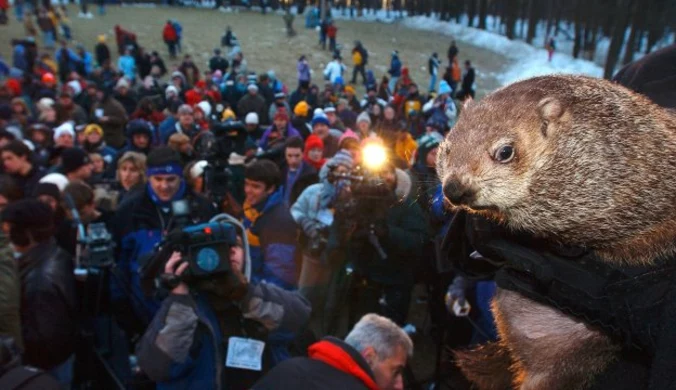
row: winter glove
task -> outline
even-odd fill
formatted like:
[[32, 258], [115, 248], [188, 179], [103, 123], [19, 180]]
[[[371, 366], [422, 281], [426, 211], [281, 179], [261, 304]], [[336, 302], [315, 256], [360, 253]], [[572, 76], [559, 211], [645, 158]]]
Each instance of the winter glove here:
[[457, 302], [457, 306], [462, 307], [466, 306], [465, 289], [466, 291], [466, 280], [461, 276], [456, 276], [453, 280], [453, 282], [449, 285], [445, 299], [446, 306], [449, 313], [455, 313], [454, 307]]
[[383, 238], [387, 236], [389, 232], [389, 228], [387, 224], [383, 221], [382, 220], [372, 225], [372, 230], [375, 235], [379, 238]]

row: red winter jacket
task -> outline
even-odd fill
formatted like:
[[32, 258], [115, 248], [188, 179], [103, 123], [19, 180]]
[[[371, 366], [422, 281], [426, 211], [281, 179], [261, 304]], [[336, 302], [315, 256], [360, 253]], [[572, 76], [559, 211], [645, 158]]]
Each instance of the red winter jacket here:
[[164, 27], [162, 37], [163, 35], [163, 40], [166, 42], [173, 42], [177, 41], [177, 34], [175, 29], [170, 23], [166, 23]]

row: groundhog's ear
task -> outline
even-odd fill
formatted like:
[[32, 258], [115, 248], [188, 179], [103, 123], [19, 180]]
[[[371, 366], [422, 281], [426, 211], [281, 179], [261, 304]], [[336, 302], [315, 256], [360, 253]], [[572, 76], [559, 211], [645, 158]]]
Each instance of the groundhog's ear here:
[[541, 100], [538, 104], [538, 110], [540, 117], [542, 120], [542, 125], [541, 129], [543, 136], [547, 137], [547, 132], [550, 123], [554, 123], [558, 121], [560, 117], [564, 114], [565, 110], [563, 105], [557, 98], [553, 97], [546, 97]]

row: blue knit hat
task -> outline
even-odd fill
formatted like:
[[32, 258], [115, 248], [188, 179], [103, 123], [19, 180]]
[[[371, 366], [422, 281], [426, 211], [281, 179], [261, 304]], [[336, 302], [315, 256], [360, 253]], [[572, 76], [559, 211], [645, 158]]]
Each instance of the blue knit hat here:
[[330, 125], [328, 118], [324, 115], [315, 115], [313, 118], [311, 123], [313, 128], [317, 124], [323, 124], [327, 126], [331, 126]]
[[439, 92], [438, 90], [439, 95], [448, 94], [452, 93], [452, 90], [447, 81], [443, 80], [441, 80], [439, 86]]

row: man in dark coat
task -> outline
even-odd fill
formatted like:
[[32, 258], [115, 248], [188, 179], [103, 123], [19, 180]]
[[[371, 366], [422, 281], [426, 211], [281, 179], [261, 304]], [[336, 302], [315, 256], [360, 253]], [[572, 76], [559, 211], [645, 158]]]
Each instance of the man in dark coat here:
[[328, 337], [308, 348], [308, 357], [297, 357], [281, 363], [273, 369], [252, 388], [256, 390], [262, 390], [283, 388], [298, 389], [355, 390], [359, 389], [378, 390], [404, 389], [402, 374], [408, 358], [413, 354], [413, 345], [408, 335], [392, 321], [374, 314], [368, 314], [361, 319], [343, 341], [333, 337]]
[[221, 50], [217, 48], [218, 49], [214, 49], [214, 56], [210, 59], [209, 63], [209, 67], [212, 73], [216, 71], [216, 70], [220, 70], [224, 76], [226, 74], [229, 67], [228, 60], [224, 58], [221, 54]]
[[288, 206], [292, 205], [305, 188], [319, 181], [318, 173], [316, 169], [303, 160], [304, 150], [304, 141], [299, 137], [291, 137], [286, 142], [284, 150], [285, 162], [282, 171], [280, 183], [282, 183], [284, 200]]
[[4, 172], [10, 175], [16, 184], [22, 191], [25, 197], [32, 196], [33, 190], [44, 173], [40, 168], [32, 163], [31, 152], [29, 148], [21, 141], [13, 140], [3, 147], [0, 152], [3, 164]]
[[72, 257], [58, 247], [53, 237], [54, 226], [52, 209], [47, 205], [35, 199], [23, 199], [9, 205], [2, 212], [3, 223], [9, 224], [9, 237], [15, 251], [21, 254], [17, 261], [21, 284], [21, 318], [24, 346], [23, 363], [51, 372], [65, 388], [69, 388], [72, 380], [74, 355], [77, 330], [77, 308]]
[[246, 117], [247, 114], [254, 111], [258, 116], [260, 124], [265, 125], [269, 124], [268, 113], [268, 109], [269, 105], [267, 105], [265, 99], [258, 93], [259, 89], [256, 84], [249, 84], [247, 88], [248, 93], [240, 99], [237, 105], [237, 113], [239, 117]]

